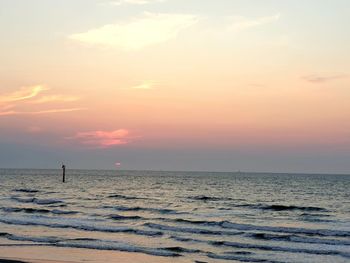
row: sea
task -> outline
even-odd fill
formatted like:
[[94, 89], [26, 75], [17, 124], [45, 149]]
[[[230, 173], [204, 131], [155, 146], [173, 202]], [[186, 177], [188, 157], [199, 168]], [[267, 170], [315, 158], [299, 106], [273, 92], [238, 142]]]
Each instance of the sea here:
[[288, 174], [266, 173], [228, 172], [223, 173], [209, 172], [124, 171], [78, 170], [66, 170], [66, 183], [62, 183], [61, 170], [1, 169], [0, 174], [0, 239], [2, 245], [68, 247], [86, 249], [124, 251], [173, 258], [182, 257], [194, 262], [264, 262], [268, 263], [295, 262], [350, 262], [350, 176], [331, 174]]

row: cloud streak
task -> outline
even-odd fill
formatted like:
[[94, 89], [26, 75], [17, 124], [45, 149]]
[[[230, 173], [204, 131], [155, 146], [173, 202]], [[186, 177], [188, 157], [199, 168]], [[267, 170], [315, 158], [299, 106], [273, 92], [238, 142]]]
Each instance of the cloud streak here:
[[0, 103], [8, 103], [26, 100], [31, 99], [37, 96], [43, 91], [47, 90], [47, 88], [41, 85], [36, 85], [38, 86], [26, 87], [22, 88], [19, 90], [12, 93], [6, 95], [0, 96]]
[[229, 30], [236, 31], [241, 31], [257, 27], [274, 22], [279, 20], [280, 18], [280, 14], [274, 14], [276, 15], [253, 18], [249, 18], [241, 16], [234, 16], [230, 17], [231, 22], [232, 20], [230, 27], [229, 25]]
[[131, 140], [131, 138], [128, 130], [124, 129], [116, 129], [118, 130], [109, 131], [105, 131], [99, 130], [95, 131], [81, 132], [76, 133], [76, 135], [72, 137], [68, 137], [67, 139], [73, 139], [84, 145], [90, 146], [98, 148], [107, 148], [128, 144]]
[[0, 116], [21, 115], [38, 115], [42, 114], [59, 113], [63, 113], [77, 111], [85, 110], [88, 108], [64, 108], [62, 109], [54, 109], [35, 111], [4, 111], [0, 112]]
[[[55, 103], [64, 103], [73, 102], [79, 100], [78, 97], [58, 95], [54, 95], [42, 96], [41, 93], [50, 89], [42, 85], [35, 85], [37, 86], [24, 87], [14, 92], [0, 96], [0, 116], [25, 115], [36, 115], [43, 114], [60, 113], [78, 111], [87, 109], [86, 108], [78, 107], [46, 108], [42, 109], [30, 110], [30, 105], [36, 104], [37, 105]], [[27, 110], [23, 110], [22, 108], [27, 108]]]
[[347, 76], [343, 74], [344, 75], [339, 74], [337, 75], [312, 75], [304, 76], [301, 78], [308, 82], [316, 84], [321, 84], [332, 81], [347, 77]]
[[130, 87], [130, 89], [141, 90], [150, 90], [154, 89], [155, 85], [155, 83], [154, 82], [146, 81], [142, 83], [134, 86]]
[[79, 97], [70, 96], [56, 95], [52, 95], [50, 96], [43, 96], [35, 100], [31, 101], [31, 103], [37, 104], [53, 102], [71, 102], [78, 101], [79, 99]]
[[71, 35], [69, 38], [79, 42], [91, 45], [104, 46], [122, 49], [123, 50], [139, 50], [149, 46], [155, 45], [177, 38], [180, 32], [192, 26], [198, 22], [198, 17], [194, 15], [180, 14], [165, 14], [146, 13], [141, 17], [124, 23], [108, 24], [101, 27], [92, 29], [85, 32]]

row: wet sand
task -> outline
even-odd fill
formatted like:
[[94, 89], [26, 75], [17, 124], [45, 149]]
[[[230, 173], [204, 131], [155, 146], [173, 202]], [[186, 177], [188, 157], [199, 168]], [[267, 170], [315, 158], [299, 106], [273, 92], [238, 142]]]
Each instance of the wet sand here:
[[26, 263], [23, 261], [16, 260], [4, 259], [0, 259], [0, 263]]
[[89, 249], [67, 248], [63, 248], [40, 246], [39, 247], [33, 246], [0, 246], [0, 263], [69, 263], [78, 262], [101, 263], [107, 262], [130, 263], [136, 262], [145, 263], [168, 263], [172, 262], [177, 263], [187, 263], [192, 262], [188, 259], [177, 257], [164, 257], [152, 256], [139, 253], [122, 252], [112, 251], [105, 251]]

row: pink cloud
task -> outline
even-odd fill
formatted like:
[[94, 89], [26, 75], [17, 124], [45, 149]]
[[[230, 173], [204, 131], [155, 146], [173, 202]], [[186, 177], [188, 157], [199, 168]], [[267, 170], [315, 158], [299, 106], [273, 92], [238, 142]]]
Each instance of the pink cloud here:
[[109, 131], [100, 131], [78, 132], [74, 137], [68, 138], [70, 139], [74, 139], [78, 140], [81, 144], [87, 145], [100, 148], [108, 148], [129, 143], [131, 138], [129, 135], [129, 131], [125, 129], [117, 129], [119, 130]]

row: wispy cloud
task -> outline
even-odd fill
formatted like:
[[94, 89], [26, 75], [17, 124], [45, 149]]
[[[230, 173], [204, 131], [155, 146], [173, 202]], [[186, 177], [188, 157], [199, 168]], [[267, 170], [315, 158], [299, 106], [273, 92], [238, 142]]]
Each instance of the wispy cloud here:
[[280, 18], [280, 14], [274, 14], [276, 15], [253, 18], [250, 18], [242, 16], [234, 16], [230, 17], [231, 23], [229, 27], [229, 30], [236, 31], [240, 31], [252, 28], [257, 27], [274, 22], [279, 20]]
[[156, 83], [154, 82], [148, 81], [146, 81], [142, 83], [134, 86], [130, 87], [130, 89], [141, 90], [150, 90], [155, 88]]
[[118, 130], [109, 131], [105, 131], [99, 130], [95, 131], [81, 132], [76, 133], [76, 135], [72, 137], [68, 137], [67, 139], [72, 139], [76, 140], [80, 143], [86, 145], [99, 148], [108, 148], [129, 143], [131, 140], [131, 138], [128, 130], [124, 129], [116, 129]]
[[48, 96], [43, 96], [35, 100], [31, 101], [31, 103], [36, 103], [36, 104], [52, 102], [71, 102], [78, 101], [79, 99], [79, 97], [70, 96], [56, 95], [52, 95]]
[[63, 113], [77, 111], [85, 110], [88, 108], [64, 108], [62, 109], [54, 109], [35, 111], [4, 111], [0, 112], [0, 116], [21, 115], [38, 115], [42, 114], [59, 113]]
[[305, 81], [317, 84], [321, 84], [332, 81], [343, 78], [347, 77], [348, 76], [344, 74], [330, 75], [318, 75], [314, 74], [314, 75], [303, 76], [302, 79], [306, 80]]
[[16, 106], [13, 104], [1, 104], [0, 102], [0, 112], [8, 111], [9, 110], [14, 108]]
[[150, 46], [162, 43], [170, 40], [176, 38], [181, 31], [190, 27], [198, 22], [198, 17], [194, 15], [180, 14], [165, 14], [145, 13], [142, 17], [124, 23], [108, 24], [101, 27], [89, 30], [85, 32], [71, 35], [69, 38], [80, 42], [92, 45], [99, 45], [123, 49], [124, 50], [138, 50]]
[[0, 96], [0, 103], [8, 103], [20, 101], [27, 100], [31, 99], [37, 96], [43, 91], [47, 90], [47, 88], [46, 87], [41, 85], [36, 85], [38, 86], [24, 87], [17, 91], [7, 94]]
[[[87, 109], [80, 107], [63, 107], [66, 105], [62, 104], [62, 108], [47, 108], [50, 103], [54, 103], [59, 104], [66, 103], [76, 101], [80, 98], [76, 97], [59, 95], [52, 95], [42, 96], [42, 93], [50, 89], [42, 85], [35, 85], [37, 86], [23, 87], [16, 91], [0, 96], [0, 116], [23, 115], [36, 115], [41, 114], [60, 113], [76, 111]], [[41, 109], [30, 110], [30, 105], [36, 104], [38, 105], [48, 103], [45, 108]]]
[[165, 2], [165, 0], [113, 0], [106, 2], [108, 4], [118, 6], [126, 4], [139, 5], [143, 5], [157, 3]]

